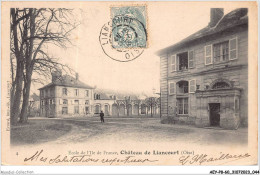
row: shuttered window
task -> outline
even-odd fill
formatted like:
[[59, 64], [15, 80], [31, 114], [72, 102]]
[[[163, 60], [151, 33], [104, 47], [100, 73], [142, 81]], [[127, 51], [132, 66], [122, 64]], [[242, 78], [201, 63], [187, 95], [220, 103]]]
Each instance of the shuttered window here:
[[177, 71], [176, 70], [176, 55], [171, 55], [170, 58], [170, 68], [171, 72]]
[[205, 46], [204, 50], [205, 48], [205, 65], [213, 64], [212, 63], [212, 45], [208, 45], [206, 46]]
[[194, 53], [193, 51], [189, 51], [188, 54], [189, 66], [187, 67], [191, 68], [194, 68], [195, 66]]
[[229, 40], [229, 49], [230, 47], [229, 54], [229, 59], [232, 60], [237, 59], [237, 38], [232, 38], [234, 39]]
[[175, 94], [175, 82], [169, 82], [169, 95], [171, 95]]
[[193, 80], [189, 80], [189, 93], [194, 93], [196, 90], [196, 81], [194, 78]]

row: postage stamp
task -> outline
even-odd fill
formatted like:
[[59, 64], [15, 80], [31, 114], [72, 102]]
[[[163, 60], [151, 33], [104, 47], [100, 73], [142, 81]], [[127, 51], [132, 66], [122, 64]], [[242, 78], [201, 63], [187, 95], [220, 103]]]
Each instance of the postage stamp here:
[[111, 7], [112, 29], [112, 47], [115, 48], [131, 49], [132, 48], [146, 48], [147, 46], [146, 14], [146, 6], [125, 6], [123, 7]]
[[102, 49], [105, 54], [112, 59], [121, 62], [126, 62], [131, 61], [135, 59], [141, 55], [148, 46], [147, 25], [147, 10], [145, 5], [137, 5], [135, 6], [119, 6], [115, 7], [115, 6], [110, 7], [110, 16], [111, 20], [102, 27], [99, 38]]

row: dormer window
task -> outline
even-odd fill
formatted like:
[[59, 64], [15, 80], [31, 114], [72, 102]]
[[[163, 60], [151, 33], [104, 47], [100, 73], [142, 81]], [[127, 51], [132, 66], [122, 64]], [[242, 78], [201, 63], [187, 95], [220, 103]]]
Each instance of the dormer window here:
[[94, 99], [100, 99], [100, 94], [94, 94]]

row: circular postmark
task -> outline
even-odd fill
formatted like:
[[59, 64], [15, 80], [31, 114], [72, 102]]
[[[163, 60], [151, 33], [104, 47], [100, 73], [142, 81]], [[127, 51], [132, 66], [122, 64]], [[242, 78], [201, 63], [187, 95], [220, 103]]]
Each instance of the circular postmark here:
[[107, 56], [114, 60], [122, 62], [126, 62], [131, 61], [135, 59], [141, 55], [146, 47], [147, 36], [146, 31], [144, 26], [141, 22], [134, 18], [127, 16], [116, 16], [110, 21], [104, 25], [103, 26], [100, 32], [99, 40], [101, 45], [102, 49]]

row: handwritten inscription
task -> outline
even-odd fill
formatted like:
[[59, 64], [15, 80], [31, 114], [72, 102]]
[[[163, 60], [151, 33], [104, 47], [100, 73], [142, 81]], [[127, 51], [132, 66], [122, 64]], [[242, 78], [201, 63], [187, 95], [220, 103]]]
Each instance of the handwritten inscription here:
[[90, 156], [92, 155], [70, 155], [66, 156], [62, 155], [58, 155], [52, 158], [51, 157], [47, 157], [43, 155], [43, 150], [39, 151], [36, 151], [33, 155], [29, 157], [24, 159], [24, 162], [33, 161], [37, 161], [46, 163], [51, 164], [66, 163], [70, 163], [89, 162], [93, 162], [95, 163], [100, 162], [100, 163], [112, 165], [116, 163], [121, 163], [125, 164], [132, 163], [138, 163], [155, 162], [159, 160], [153, 160], [146, 158], [137, 158], [134, 156], [127, 156], [122, 159], [123, 158], [116, 158], [118, 157], [112, 158], [102, 158], [104, 159], [94, 158]]
[[234, 161], [240, 159], [246, 158], [250, 156], [248, 153], [236, 155], [226, 154], [220, 153], [220, 156], [216, 157], [210, 157], [209, 155], [205, 154], [197, 154], [193, 156], [187, 155], [189, 156], [182, 156], [179, 158], [179, 162], [183, 165], [191, 164], [197, 164], [202, 165], [204, 163], [220, 161], [227, 160]]

